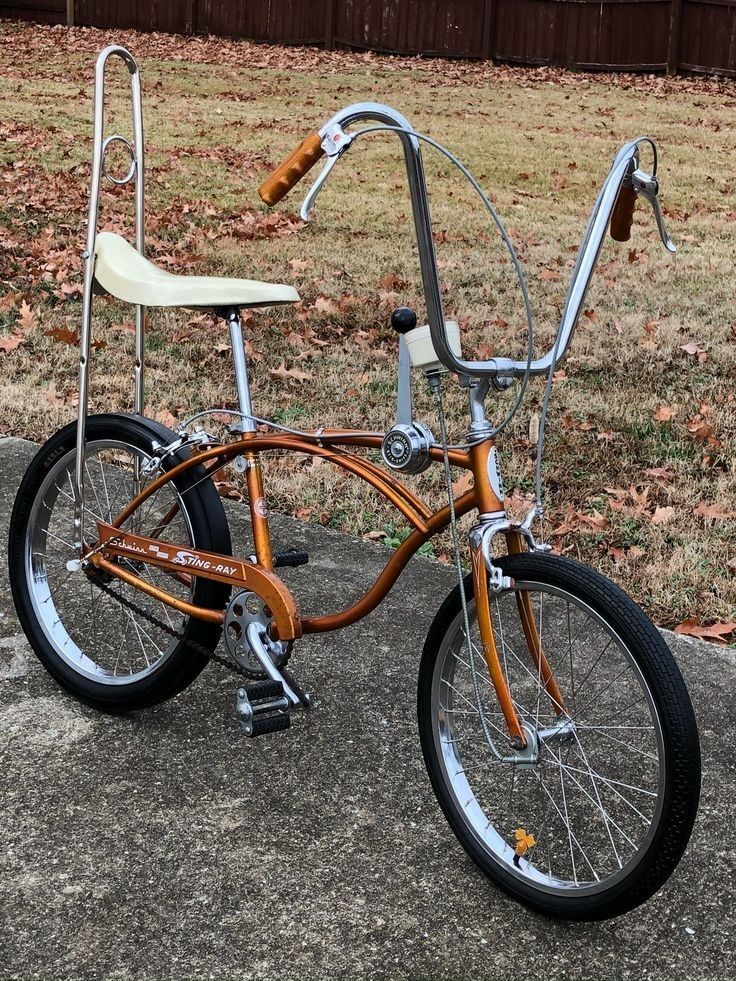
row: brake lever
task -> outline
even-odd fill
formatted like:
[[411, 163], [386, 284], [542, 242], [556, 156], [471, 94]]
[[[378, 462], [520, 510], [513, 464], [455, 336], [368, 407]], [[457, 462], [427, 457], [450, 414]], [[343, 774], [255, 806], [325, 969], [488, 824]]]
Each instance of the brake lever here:
[[357, 134], [346, 133], [337, 123], [322, 128], [318, 133], [322, 138], [322, 147], [328, 159], [325, 165], [305, 196], [300, 211], [301, 220], [308, 223], [315, 200], [340, 156], [347, 150], [354, 140]]
[[666, 249], [672, 254], [676, 253], [676, 247], [668, 235], [664, 222], [658, 198], [659, 186], [657, 178], [637, 168], [631, 175], [631, 184], [636, 193], [644, 198], [651, 205], [661, 240]]

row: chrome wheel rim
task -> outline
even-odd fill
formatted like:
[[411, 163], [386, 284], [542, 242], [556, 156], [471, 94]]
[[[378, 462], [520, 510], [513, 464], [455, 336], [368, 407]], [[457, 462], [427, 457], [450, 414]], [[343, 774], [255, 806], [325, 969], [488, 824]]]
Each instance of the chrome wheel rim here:
[[[661, 725], [648, 684], [621, 637], [592, 608], [566, 590], [536, 582], [517, 580], [514, 587], [492, 601], [495, 640], [520, 720], [538, 732], [554, 724], [557, 708], [544, 690], [540, 674], [528, 654], [517, 609], [517, 592], [528, 594], [543, 647], [560, 686], [575, 727], [575, 738], [565, 743], [540, 743], [538, 763], [524, 766], [497, 760], [485, 739], [473, 688], [462, 614], [458, 614], [444, 638], [436, 662], [431, 686], [433, 737], [442, 776], [460, 820], [487, 858], [516, 879], [549, 894], [594, 896], [615, 886], [641, 862], [660, 822], [665, 782], [664, 745]], [[480, 648], [473, 601], [469, 605], [473, 652], [483, 712], [498, 749], [509, 756], [508, 735]], [[533, 836], [536, 843], [524, 854], [517, 854], [517, 830]]]
[[[78, 557], [73, 547], [73, 521], [74, 503], [73, 480], [75, 453], [72, 449], [52, 465], [37, 494], [30, 513], [25, 543], [25, 572], [32, 609], [45, 638], [58, 658], [78, 675], [111, 687], [143, 681], [163, 666], [180, 642], [167, 631], [139, 616], [91, 582], [84, 571], [68, 569], [66, 563]], [[94, 539], [97, 518], [110, 522], [133, 495], [136, 486], [145, 487], [146, 479], [136, 475], [136, 464], [142, 468], [150, 458], [144, 451], [123, 439], [90, 441], [85, 449], [85, 526], [87, 540]], [[170, 481], [150, 497], [121, 527], [142, 534], [156, 529], [174, 505], [181, 505], [181, 496]], [[112, 576], [108, 586], [179, 634], [184, 629], [187, 617]], [[175, 516], [155, 537], [189, 546], [194, 545], [191, 524], [185, 509], [180, 506]], [[181, 583], [152, 566], [139, 565], [135, 572], [181, 599], [191, 600], [192, 585]]]

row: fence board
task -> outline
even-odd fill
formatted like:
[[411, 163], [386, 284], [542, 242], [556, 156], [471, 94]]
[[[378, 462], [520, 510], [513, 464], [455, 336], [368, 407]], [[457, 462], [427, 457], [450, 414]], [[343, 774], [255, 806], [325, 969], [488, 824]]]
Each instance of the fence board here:
[[736, 77], [736, 0], [684, 0], [681, 17], [681, 29], [679, 51], [679, 65], [686, 70], [704, 72], [715, 72]]
[[24, 0], [15, 0], [14, 3], [0, 4], [0, 17], [19, 20], [30, 20], [41, 23], [52, 24], [61, 24], [66, 23], [66, 0]]
[[154, 0], [150, 3], [143, 0], [75, 0], [75, 21], [77, 25], [128, 28], [144, 31], [184, 32], [190, 16], [191, 0]]
[[301, 0], [270, 0], [268, 39], [273, 43], [289, 43], [308, 44], [325, 43], [325, 4], [317, 2], [305, 3]]
[[535, 64], [545, 64], [594, 69], [655, 70], [666, 67], [669, 25], [670, 0], [540, 0], [497, 0], [497, 14], [491, 54], [496, 60]]
[[485, 0], [382, 0], [345, 0], [337, 5], [335, 41], [342, 46], [396, 54], [420, 54], [478, 58], [482, 56], [482, 32]]
[[[492, 57], [498, 61], [595, 69], [660, 71], [669, 68], [736, 76], [736, 0], [309, 0], [75, 0], [76, 22], [83, 25], [219, 35], [276, 43], [319, 44], [399, 54], [419, 54], [471, 58]], [[67, 0], [0, 0], [0, 16], [54, 23], [65, 23]]]
[[241, 0], [237, 3], [230, 0], [207, 0], [206, 4], [198, 0], [195, 4], [196, 13], [194, 19], [196, 33], [233, 37], [240, 37], [258, 41], [269, 41], [269, 0]]

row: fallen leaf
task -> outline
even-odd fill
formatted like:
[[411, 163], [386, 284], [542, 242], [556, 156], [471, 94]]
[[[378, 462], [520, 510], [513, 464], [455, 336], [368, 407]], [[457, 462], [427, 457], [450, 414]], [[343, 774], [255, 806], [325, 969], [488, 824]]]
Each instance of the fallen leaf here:
[[674, 407], [662, 404], [655, 411], [653, 415], [654, 420], [660, 422], [670, 422], [675, 412]]
[[362, 535], [362, 540], [367, 541], [384, 541], [387, 536], [385, 531], [379, 530], [374, 530], [366, 533]]
[[49, 404], [56, 407], [66, 404], [66, 399], [57, 393], [54, 384], [42, 392], [45, 401]]
[[10, 336], [0, 339], [0, 352], [4, 353], [8, 353], [16, 349], [19, 345], [23, 343], [24, 338], [15, 334], [10, 335]]
[[651, 517], [651, 523], [657, 525], [665, 524], [675, 517], [676, 511], [674, 507], [668, 506], [666, 507], [656, 507]]
[[645, 471], [646, 474], [656, 479], [668, 482], [672, 481], [674, 478], [674, 474], [668, 467], [662, 467], [658, 468], [650, 468]]
[[696, 357], [701, 364], [707, 359], [707, 351], [694, 342], [690, 342], [680, 347], [682, 351], [690, 356]]
[[717, 643], [725, 644], [728, 636], [736, 632], [736, 622], [717, 622], [706, 626], [700, 625], [696, 619], [690, 618], [675, 627], [675, 634], [692, 636], [713, 641]]
[[516, 842], [515, 851], [515, 858], [523, 856], [532, 848], [536, 845], [536, 839], [533, 834], [527, 833], [524, 828], [517, 828], [514, 833]]
[[578, 514], [581, 524], [596, 531], [601, 531], [608, 527], [609, 523], [608, 519], [595, 509], [592, 514]]
[[28, 303], [24, 300], [21, 305], [20, 309], [19, 322], [21, 329], [26, 332], [32, 329], [36, 323], [36, 317]]
[[317, 312], [329, 315], [339, 315], [341, 309], [335, 301], [327, 297], [317, 297], [314, 304], [314, 308]]
[[552, 269], [544, 268], [540, 274], [540, 278], [545, 281], [557, 281], [561, 279], [561, 274], [557, 271]]
[[540, 417], [539, 413], [535, 412], [530, 416], [529, 425], [529, 441], [532, 446], [536, 446], [539, 440], [540, 422]]
[[163, 409], [156, 412], [154, 416], [155, 420], [172, 429], [175, 429], [178, 424], [177, 418], [167, 409]]
[[462, 475], [457, 480], [453, 482], [452, 487], [453, 493], [456, 498], [470, 490], [473, 486], [473, 476], [471, 471], [464, 471]]
[[687, 421], [686, 428], [693, 438], [699, 441], [705, 441], [710, 439], [715, 434], [715, 426], [707, 421], [702, 415], [698, 414], [691, 419]]
[[46, 336], [50, 336], [57, 342], [75, 345], [79, 343], [79, 337], [76, 331], [66, 327], [57, 327], [45, 332]]
[[302, 271], [308, 269], [313, 268], [314, 264], [312, 260], [305, 259], [294, 258], [290, 260], [290, 266], [294, 272]]
[[393, 273], [388, 273], [380, 279], [377, 284], [382, 289], [388, 291], [399, 291], [404, 290], [408, 287], [409, 283]]
[[214, 482], [217, 491], [220, 497], [236, 500], [242, 502], [246, 499], [243, 494], [231, 481], [223, 480], [215, 480]]
[[736, 518], [736, 511], [726, 508], [722, 505], [718, 504], [707, 504], [703, 500], [693, 511], [695, 516], [716, 520]]
[[135, 333], [135, 323], [130, 321], [117, 324], [112, 324], [109, 329], [122, 332], [122, 333], [134, 335]]
[[276, 369], [270, 369], [269, 374], [273, 377], [283, 380], [290, 379], [300, 382], [304, 382], [312, 379], [313, 375], [295, 368], [287, 369], [284, 362]]

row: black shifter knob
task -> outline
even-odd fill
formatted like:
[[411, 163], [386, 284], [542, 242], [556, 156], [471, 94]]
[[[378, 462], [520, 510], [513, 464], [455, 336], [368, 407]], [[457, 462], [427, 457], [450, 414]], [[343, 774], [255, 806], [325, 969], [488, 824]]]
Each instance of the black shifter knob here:
[[400, 334], [405, 334], [415, 328], [417, 323], [417, 318], [416, 314], [411, 308], [405, 307], [400, 307], [393, 312], [391, 318], [391, 326]]

